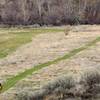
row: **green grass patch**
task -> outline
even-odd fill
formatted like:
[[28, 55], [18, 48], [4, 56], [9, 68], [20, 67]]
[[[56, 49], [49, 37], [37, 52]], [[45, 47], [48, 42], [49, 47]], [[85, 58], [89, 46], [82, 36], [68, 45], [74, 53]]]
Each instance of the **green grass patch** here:
[[21, 28], [23, 29], [11, 28], [0, 28], [0, 58], [6, 57], [6, 56], [10, 54], [14, 51], [19, 47], [22, 46], [22, 45], [32, 41], [32, 38], [37, 35], [42, 33], [46, 33], [53, 32], [51, 33], [58, 32], [62, 32], [65, 30], [63, 29], [62, 29], [58, 28], [60, 29], [56, 28], [28, 28], [30, 29], [26, 28], [25, 29]]
[[7, 80], [3, 86], [3, 90], [0, 92], [4, 92], [13, 87], [15, 84], [29, 75], [31, 75], [35, 72], [45, 67], [49, 66], [53, 64], [55, 64], [63, 60], [64, 60], [68, 59], [82, 51], [87, 49], [92, 46], [93, 46], [98, 42], [100, 41], [100, 37], [97, 38], [91, 42], [82, 47], [75, 49], [66, 54], [62, 57], [56, 59], [52, 61], [49, 61], [45, 63], [41, 64], [38, 65], [33, 67], [33, 68], [27, 70], [21, 73], [20, 73], [17, 75]]

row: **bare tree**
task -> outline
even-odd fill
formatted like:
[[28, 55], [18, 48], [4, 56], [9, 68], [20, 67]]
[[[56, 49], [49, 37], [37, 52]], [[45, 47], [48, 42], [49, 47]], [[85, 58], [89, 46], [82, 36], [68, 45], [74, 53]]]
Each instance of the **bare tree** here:
[[22, 24], [26, 25], [38, 23], [36, 24], [51, 24], [55, 25], [68, 24], [82, 24], [86, 23], [91, 24], [99, 24], [100, 22], [100, 0], [0, 0], [0, 23], [9, 24]]

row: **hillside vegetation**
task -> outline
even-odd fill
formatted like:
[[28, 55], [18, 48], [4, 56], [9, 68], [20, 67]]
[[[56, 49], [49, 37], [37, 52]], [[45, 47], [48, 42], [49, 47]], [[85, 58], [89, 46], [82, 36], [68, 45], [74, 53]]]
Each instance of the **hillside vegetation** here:
[[95, 24], [93, 23], [98, 24], [100, 23], [100, 0], [0, 0], [0, 23], [3, 24], [16, 25], [14, 24], [20, 25], [18, 24], [27, 25], [34, 24], [45, 25], [49, 25], [47, 24], [54, 25], [71, 24]]

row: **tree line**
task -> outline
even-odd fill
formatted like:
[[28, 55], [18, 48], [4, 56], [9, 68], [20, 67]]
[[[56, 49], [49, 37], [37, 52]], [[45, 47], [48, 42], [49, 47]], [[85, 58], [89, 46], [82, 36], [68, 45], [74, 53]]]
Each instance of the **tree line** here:
[[71, 24], [100, 24], [100, 0], [0, 0], [0, 24], [17, 25], [31, 25], [35, 24], [44, 25], [54, 25]]

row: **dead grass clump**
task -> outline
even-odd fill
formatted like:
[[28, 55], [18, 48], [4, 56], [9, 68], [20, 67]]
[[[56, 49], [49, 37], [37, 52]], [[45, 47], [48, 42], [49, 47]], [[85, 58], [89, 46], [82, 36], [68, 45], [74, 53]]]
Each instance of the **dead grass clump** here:
[[75, 88], [75, 82], [72, 76], [67, 76], [60, 78], [56, 80], [51, 83], [50, 83], [43, 88], [46, 90], [47, 95], [51, 94], [55, 94], [57, 96], [61, 96], [58, 98], [63, 98], [67, 96], [65, 95], [70, 95], [71, 96], [73, 95], [69, 92], [74, 86]]
[[27, 87], [28, 88], [22, 89], [24, 90], [20, 90], [19, 89], [18, 94], [17, 93], [14, 99], [15, 100], [33, 100], [33, 90]]

